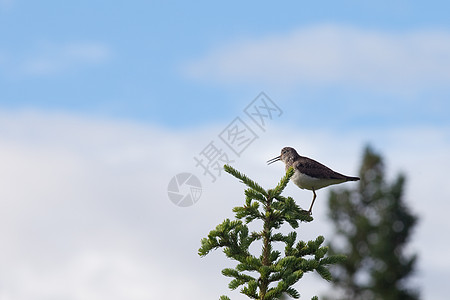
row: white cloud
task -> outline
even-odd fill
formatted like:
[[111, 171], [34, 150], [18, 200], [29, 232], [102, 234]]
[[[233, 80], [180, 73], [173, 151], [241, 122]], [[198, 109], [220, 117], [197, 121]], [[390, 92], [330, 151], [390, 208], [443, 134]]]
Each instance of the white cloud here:
[[[197, 254], [201, 239], [225, 217], [231, 217], [231, 209], [243, 200], [243, 185], [225, 174], [215, 183], [210, 183], [208, 177], [203, 177], [192, 158], [228, 124], [201, 131], [177, 131], [124, 122], [88, 119], [78, 116], [37, 112], [0, 112], [0, 241], [0, 263], [1, 299], [22, 300], [57, 298], [72, 299], [213, 299], [225, 293], [236, 299], [247, 299], [227, 289], [228, 280], [219, 273], [228, 263], [220, 250], [200, 260]], [[445, 278], [449, 277], [448, 268], [442, 272], [442, 266], [450, 263], [445, 257], [450, 242], [435, 234], [437, 226], [442, 233], [450, 230], [446, 214], [450, 207], [445, 167], [449, 165], [450, 141], [447, 128], [415, 128], [343, 134], [336, 132], [296, 131], [296, 144], [290, 143], [305, 155], [313, 157], [344, 173], [355, 174], [359, 163], [362, 143], [370, 136], [375, 145], [382, 145], [381, 151], [386, 154], [390, 173], [404, 168], [408, 176], [408, 198], [413, 208], [422, 218], [414, 245], [420, 252], [422, 281], [428, 299], [444, 299], [447, 283], [434, 281], [434, 270], [440, 270]], [[235, 163], [236, 167], [267, 187], [274, 186], [285, 171], [282, 164], [266, 166], [265, 161], [275, 156], [294, 134], [288, 129], [274, 126], [260, 137]], [[197, 173], [204, 188], [200, 202], [189, 208], [179, 208], [169, 201], [166, 190], [168, 182], [175, 174], [186, 171]], [[302, 226], [299, 231], [302, 239], [309, 239], [330, 230], [325, 222], [327, 190], [320, 190], [315, 207], [315, 222]], [[301, 285], [302, 298], [308, 299], [330, 285], [313, 275], [308, 273]], [[286, 192], [296, 198], [302, 206], [309, 206], [312, 194], [289, 185]]]
[[378, 30], [371, 30], [339, 25], [318, 25], [299, 29], [289, 33], [266, 36], [258, 39], [240, 40], [211, 51], [201, 58], [185, 65], [183, 70], [188, 76], [203, 80], [213, 80], [225, 83], [254, 83], [287, 86], [306, 85], [341, 84], [355, 87], [362, 86], [377, 89], [385, 89], [403, 91], [439, 86], [447, 86], [450, 82], [450, 32], [437, 30], [421, 30], [406, 32], [389, 32]]
[[45, 43], [40, 45], [39, 49], [23, 62], [19, 67], [19, 72], [26, 75], [52, 75], [88, 66], [101, 64], [107, 61], [111, 56], [111, 50], [107, 45], [96, 42], [70, 42], [72, 43], [60, 44]]

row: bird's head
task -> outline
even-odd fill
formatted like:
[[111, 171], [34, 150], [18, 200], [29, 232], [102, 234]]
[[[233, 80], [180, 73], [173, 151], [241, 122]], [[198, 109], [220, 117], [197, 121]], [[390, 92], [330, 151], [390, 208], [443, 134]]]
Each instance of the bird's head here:
[[272, 159], [268, 160], [267, 163], [270, 164], [277, 161], [283, 161], [285, 164], [289, 162], [293, 162], [295, 158], [299, 156], [295, 149], [290, 147], [284, 147], [281, 151], [281, 155]]

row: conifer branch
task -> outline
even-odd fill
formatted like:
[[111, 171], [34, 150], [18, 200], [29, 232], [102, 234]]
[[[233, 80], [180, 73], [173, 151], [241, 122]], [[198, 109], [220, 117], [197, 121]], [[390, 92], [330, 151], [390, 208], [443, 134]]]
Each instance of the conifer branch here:
[[273, 195], [271, 196], [276, 197], [274, 196], [279, 196], [283, 190], [284, 190], [288, 183], [290, 179], [294, 174], [294, 170], [293, 167], [290, 167], [283, 178], [280, 181], [273, 191], [272, 189]]
[[[221, 247], [227, 257], [238, 262], [235, 268], [226, 268], [221, 271], [224, 276], [232, 278], [229, 284], [231, 290], [241, 287], [240, 292], [252, 299], [266, 300], [273, 299], [281, 299], [284, 294], [296, 299], [300, 297], [300, 293], [293, 287], [307, 272], [315, 271], [324, 279], [331, 280], [331, 275], [327, 268], [329, 265], [341, 262], [344, 257], [336, 255], [327, 257], [328, 248], [323, 246], [324, 239], [321, 235], [312, 241], [305, 242], [300, 240], [296, 244], [297, 234], [294, 230], [286, 235], [276, 231], [284, 224], [289, 224], [293, 229], [297, 228], [301, 222], [310, 222], [314, 219], [306, 212], [299, 207], [291, 197], [285, 197], [281, 195], [294, 173], [293, 168], [289, 169], [274, 189], [265, 190], [258, 184], [230, 166], [224, 165], [225, 170], [248, 186], [245, 192], [245, 205], [233, 208], [236, 220], [225, 220], [209, 233], [207, 238], [203, 238], [198, 252], [201, 257], [205, 256], [213, 250]], [[262, 231], [249, 233], [247, 224], [257, 219], [263, 222]], [[260, 241], [263, 249], [258, 257], [251, 254], [249, 248], [256, 241]], [[281, 243], [285, 245], [284, 252], [273, 250], [274, 243]], [[230, 299], [226, 296], [220, 296], [222, 300]], [[317, 300], [317, 296], [312, 298]], [[256, 273], [255, 277], [251, 275]]]
[[264, 195], [265, 196], [267, 196], [267, 192], [258, 184], [249, 178], [244, 174], [241, 173], [229, 165], [225, 164], [227, 165], [224, 165], [224, 170], [228, 173], [239, 179], [245, 184], [254, 190]]

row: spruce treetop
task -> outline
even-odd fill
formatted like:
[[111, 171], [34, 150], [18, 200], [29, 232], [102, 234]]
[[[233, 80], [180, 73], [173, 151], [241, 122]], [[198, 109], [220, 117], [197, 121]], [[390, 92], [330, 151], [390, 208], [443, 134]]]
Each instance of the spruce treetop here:
[[[308, 223], [314, 220], [307, 211], [301, 209], [291, 197], [282, 196], [283, 191], [294, 173], [292, 168], [288, 169], [286, 173], [275, 188], [266, 190], [257, 183], [227, 164], [223, 169], [246, 185], [244, 205], [233, 208], [235, 215], [235, 220], [226, 219], [214, 229], [210, 231], [207, 237], [202, 239], [198, 253], [202, 258], [213, 250], [221, 248], [228, 258], [237, 262], [236, 268], [226, 268], [221, 271], [223, 275], [232, 278], [228, 287], [233, 290], [241, 287], [240, 292], [250, 298], [263, 300], [280, 299], [286, 295], [296, 299], [300, 297], [300, 292], [293, 286], [308, 272], [315, 271], [323, 278], [329, 282], [332, 278], [327, 266], [344, 261], [345, 257], [341, 255], [326, 255], [329, 247], [323, 246], [324, 236], [319, 236], [314, 240], [306, 242], [301, 240], [297, 241], [297, 231], [292, 231], [284, 235], [279, 229], [283, 224], [287, 224], [293, 229], [297, 229], [302, 222]], [[256, 220], [262, 221], [263, 226], [261, 231], [250, 231], [248, 224]], [[251, 253], [250, 246], [256, 242], [262, 244], [261, 252], [257, 255]], [[284, 251], [279, 251], [274, 249], [275, 242], [284, 244]], [[226, 296], [220, 296], [222, 300], [230, 299]]]

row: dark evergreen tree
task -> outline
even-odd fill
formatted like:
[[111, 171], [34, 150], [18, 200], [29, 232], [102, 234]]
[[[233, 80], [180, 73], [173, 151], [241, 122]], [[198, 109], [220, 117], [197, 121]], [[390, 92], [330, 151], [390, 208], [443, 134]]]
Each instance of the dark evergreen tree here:
[[344, 189], [331, 192], [329, 199], [329, 216], [334, 225], [336, 232], [336, 236], [331, 245], [331, 252], [343, 253], [348, 257], [345, 262], [334, 268], [333, 272], [334, 278], [333, 283], [344, 291], [343, 299], [384, 300], [409, 300], [418, 299], [418, 290], [410, 287], [407, 283], [414, 270], [417, 255], [408, 255], [405, 250], [417, 221], [417, 217], [411, 213], [403, 198], [405, 178], [401, 173], [391, 184], [386, 182], [382, 157], [367, 146], [365, 150], [359, 176], [361, 180], [358, 188], [354, 190]]
[[[292, 167], [274, 189], [266, 190], [243, 174], [225, 164], [225, 170], [248, 186], [245, 192], [246, 199], [244, 205], [233, 209], [235, 213], [236, 220], [227, 219], [210, 232], [207, 238], [202, 239], [200, 248], [198, 252], [200, 256], [204, 256], [214, 249], [221, 248], [227, 257], [238, 262], [236, 268], [227, 268], [222, 270], [223, 275], [232, 278], [229, 288], [234, 290], [242, 285], [240, 292], [252, 299], [268, 300], [273, 299], [283, 299], [287, 296], [294, 298], [299, 298], [300, 294], [293, 286], [308, 272], [315, 271], [324, 279], [331, 280], [331, 274], [326, 266], [340, 262], [346, 258], [341, 255], [326, 256], [328, 248], [322, 245], [325, 239], [321, 236], [312, 241], [306, 242], [301, 240], [296, 242], [297, 234], [294, 230], [286, 235], [278, 231], [285, 222], [293, 228], [297, 228], [300, 222], [311, 222], [313, 219], [307, 211], [301, 209], [291, 197], [285, 197], [280, 195], [294, 173]], [[262, 230], [250, 232], [247, 224], [257, 220], [262, 221]], [[259, 241], [261, 245], [261, 255], [253, 255], [249, 249], [252, 244]], [[274, 248], [275, 243], [281, 243], [285, 245], [283, 253]], [[226, 296], [220, 296], [222, 300], [230, 299]], [[317, 296], [312, 298], [318, 300]]]

